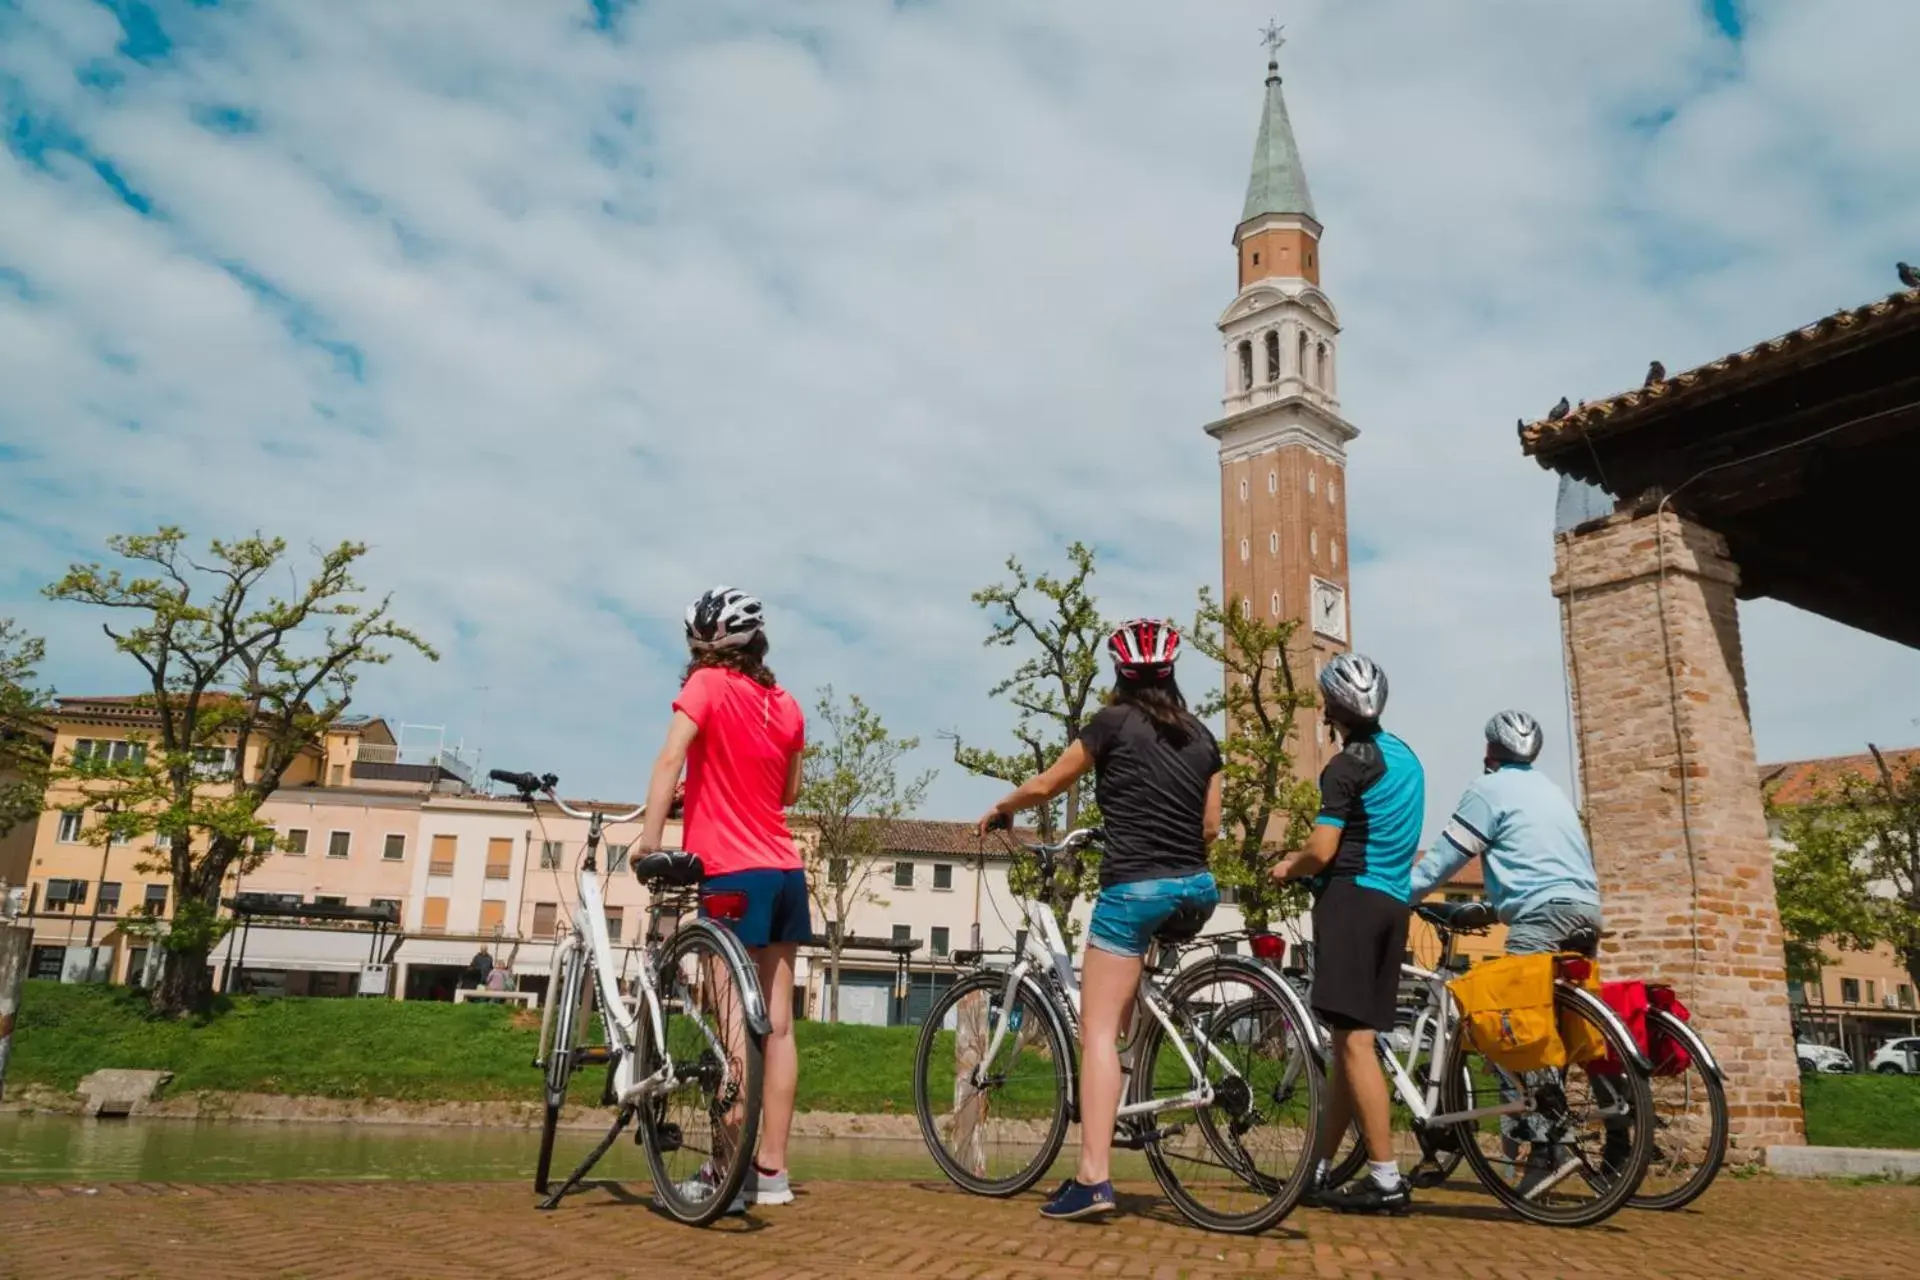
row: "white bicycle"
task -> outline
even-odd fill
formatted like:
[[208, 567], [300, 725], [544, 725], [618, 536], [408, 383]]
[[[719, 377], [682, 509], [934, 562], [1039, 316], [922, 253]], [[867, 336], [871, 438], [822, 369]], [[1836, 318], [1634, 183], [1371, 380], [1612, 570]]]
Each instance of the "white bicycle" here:
[[[771, 1027], [755, 969], [735, 935], [705, 919], [684, 920], [693, 910], [704, 869], [698, 856], [680, 851], [658, 851], [634, 861], [633, 873], [650, 890], [647, 929], [634, 984], [633, 1009], [623, 995], [606, 923], [597, 854], [605, 825], [632, 821], [643, 815], [644, 806], [618, 816], [578, 810], [554, 794], [558, 777], [493, 770], [490, 777], [515, 789], [530, 806], [538, 796], [589, 825], [585, 849], [576, 870], [579, 907], [554, 950], [535, 1066], [545, 1071], [543, 1127], [534, 1185], [550, 1210], [585, 1177], [629, 1123], [636, 1123], [651, 1169], [657, 1202], [679, 1221], [703, 1226], [727, 1212], [747, 1176], [760, 1119], [763, 1040]], [[618, 1108], [610, 1131], [562, 1185], [548, 1193], [549, 1172], [557, 1125], [576, 1068], [602, 1063], [609, 1068], [600, 1103]], [[588, 1029], [597, 1010], [602, 1045], [586, 1044]]]
[[[1182, 953], [1248, 935], [1214, 935], [1195, 940], [1205, 917], [1177, 915], [1161, 927], [1142, 975], [1120, 1060], [1129, 1082], [1117, 1119], [1114, 1147], [1141, 1151], [1164, 1192], [1190, 1221], [1210, 1230], [1240, 1233], [1263, 1231], [1288, 1214], [1304, 1191], [1322, 1118], [1322, 1069], [1313, 1020], [1298, 995], [1258, 960], [1217, 954], [1181, 968]], [[1042, 898], [1020, 899], [1025, 921], [1010, 953], [955, 952], [956, 962], [979, 966], [937, 999], [923, 1025], [915, 1065], [915, 1110], [930, 1153], [953, 1183], [978, 1194], [1006, 1197], [1028, 1190], [1051, 1168], [1079, 1111], [1076, 1089], [1080, 988], [1059, 922]], [[1030, 845], [1043, 885], [1053, 878], [1058, 860], [1099, 839], [1098, 830], [1078, 830], [1056, 845]], [[1010, 955], [1004, 968], [986, 958]]]

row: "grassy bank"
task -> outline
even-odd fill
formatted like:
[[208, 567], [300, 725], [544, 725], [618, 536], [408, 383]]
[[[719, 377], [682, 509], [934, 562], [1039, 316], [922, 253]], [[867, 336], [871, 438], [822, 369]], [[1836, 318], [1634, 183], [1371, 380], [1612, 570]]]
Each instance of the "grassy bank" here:
[[1920, 1079], [1911, 1077], [1870, 1075], [1815, 1075], [1802, 1077], [1808, 1143], [1815, 1145], [1881, 1148], [1920, 1149]]
[[[83, 1076], [102, 1067], [171, 1070], [173, 1091], [223, 1090], [352, 1099], [396, 1099], [412, 1101], [536, 1100], [541, 1076], [530, 1065], [537, 1048], [537, 1021], [499, 1005], [332, 999], [223, 999], [212, 1016], [197, 1022], [152, 1020], [140, 995], [123, 988], [32, 981], [24, 987], [8, 1080], [72, 1091]], [[799, 1028], [801, 1071], [800, 1107], [805, 1110], [911, 1114], [911, 1071], [915, 1030], [802, 1023]], [[604, 1072], [594, 1069], [576, 1080], [576, 1096], [583, 1102], [596, 1098]]]

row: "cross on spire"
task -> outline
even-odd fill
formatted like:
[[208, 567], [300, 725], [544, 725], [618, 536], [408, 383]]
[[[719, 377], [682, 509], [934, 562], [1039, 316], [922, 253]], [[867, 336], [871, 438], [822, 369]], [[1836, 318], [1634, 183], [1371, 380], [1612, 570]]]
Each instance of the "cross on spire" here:
[[1277, 65], [1277, 57], [1278, 51], [1286, 42], [1283, 25], [1276, 25], [1271, 19], [1268, 24], [1261, 32], [1262, 42], [1269, 48], [1270, 60], [1270, 65]]

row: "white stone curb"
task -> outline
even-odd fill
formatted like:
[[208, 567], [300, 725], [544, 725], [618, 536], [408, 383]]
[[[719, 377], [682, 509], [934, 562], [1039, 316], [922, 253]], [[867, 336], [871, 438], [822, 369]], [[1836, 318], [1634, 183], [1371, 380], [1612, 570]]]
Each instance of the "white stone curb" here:
[[1776, 1174], [1793, 1177], [1867, 1177], [1920, 1178], [1920, 1151], [1910, 1150], [1807, 1146], [1769, 1146], [1766, 1150], [1766, 1167]]

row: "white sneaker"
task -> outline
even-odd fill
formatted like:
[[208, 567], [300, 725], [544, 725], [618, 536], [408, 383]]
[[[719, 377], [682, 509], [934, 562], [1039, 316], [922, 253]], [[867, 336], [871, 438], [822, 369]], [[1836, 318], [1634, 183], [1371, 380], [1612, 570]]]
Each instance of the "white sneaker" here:
[[[710, 1198], [717, 1188], [711, 1165], [703, 1165], [695, 1175], [677, 1184], [677, 1191], [682, 1200], [696, 1202]], [[751, 1202], [750, 1187], [744, 1183], [727, 1210], [728, 1214], [743, 1214]], [[656, 1192], [654, 1199], [655, 1206], [664, 1209], [668, 1208], [663, 1198]]]
[[784, 1170], [771, 1174], [762, 1172], [757, 1166], [750, 1166], [742, 1194], [755, 1206], [773, 1206], [789, 1204], [795, 1200], [788, 1172]]

